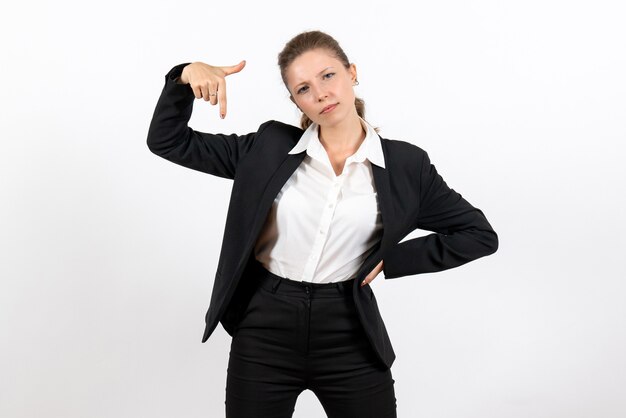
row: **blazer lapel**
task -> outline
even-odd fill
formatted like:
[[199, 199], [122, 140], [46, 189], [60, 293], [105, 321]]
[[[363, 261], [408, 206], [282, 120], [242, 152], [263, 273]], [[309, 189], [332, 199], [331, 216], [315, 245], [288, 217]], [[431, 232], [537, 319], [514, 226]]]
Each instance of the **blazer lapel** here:
[[386, 247], [391, 236], [393, 213], [392, 197], [389, 179], [388, 169], [383, 168], [376, 165], [372, 164], [372, 171], [377, 193], [378, 204], [380, 208], [383, 227], [383, 232], [381, 240], [381, 247]]
[[359, 283], [378, 263], [382, 259], [381, 255], [390, 244], [393, 239], [394, 234], [393, 221], [394, 218], [391, 189], [389, 179], [389, 165], [384, 168], [372, 164], [372, 172], [377, 194], [378, 203], [381, 214], [383, 229], [381, 240], [376, 248], [364, 261], [357, 274]]
[[[255, 218], [253, 222], [253, 230], [250, 236], [251, 241], [248, 242], [248, 248], [254, 245], [261, 229], [264, 224], [270, 209], [276, 197], [284, 185], [304, 159], [306, 152], [295, 154], [288, 154], [268, 182], [262, 195], [255, 212]], [[244, 263], [245, 259], [240, 261]]]

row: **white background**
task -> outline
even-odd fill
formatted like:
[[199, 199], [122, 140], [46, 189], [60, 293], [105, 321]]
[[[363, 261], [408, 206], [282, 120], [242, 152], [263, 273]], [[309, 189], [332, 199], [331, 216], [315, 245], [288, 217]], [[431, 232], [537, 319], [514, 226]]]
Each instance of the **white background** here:
[[[206, 344], [200, 343], [223, 231], [232, 182], [175, 165], [150, 153], [146, 145], [147, 130], [167, 72], [176, 64], [195, 61], [231, 66], [246, 58], [245, 70], [228, 78], [228, 117], [222, 121], [210, 103], [196, 100], [190, 126], [199, 131], [246, 134], [270, 118], [298, 125], [299, 114], [281, 80], [275, 58], [286, 42], [302, 30], [321, 29], [335, 37], [358, 68], [357, 95], [366, 100], [367, 118], [385, 138], [405, 140], [425, 149], [448, 184], [485, 213], [501, 240], [496, 254], [448, 271], [386, 280], [381, 273], [372, 284], [397, 355], [393, 368], [399, 417], [458, 418], [616, 418], [626, 416], [626, 378], [625, 237], [626, 43], [625, 8], [617, 1], [445, 1], [412, 3], [396, 1], [284, 2], [199, 1], [13, 2], [0, 13], [1, 64], [0, 155], [0, 416], [84, 418], [223, 417], [230, 336], [219, 326]], [[322, 406], [310, 390], [299, 396], [294, 417], [324, 417]]]

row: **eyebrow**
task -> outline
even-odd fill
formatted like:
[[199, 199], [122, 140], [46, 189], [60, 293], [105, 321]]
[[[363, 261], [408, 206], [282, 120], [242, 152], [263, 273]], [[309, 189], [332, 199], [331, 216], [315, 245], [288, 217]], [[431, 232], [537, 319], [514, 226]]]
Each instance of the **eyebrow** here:
[[[318, 76], [324, 72], [329, 69], [333, 68], [335, 67], [330, 66], [325, 68], [317, 74]], [[306, 81], [304, 81], [294, 86], [294, 89], [296, 89], [301, 85], [306, 83]]]

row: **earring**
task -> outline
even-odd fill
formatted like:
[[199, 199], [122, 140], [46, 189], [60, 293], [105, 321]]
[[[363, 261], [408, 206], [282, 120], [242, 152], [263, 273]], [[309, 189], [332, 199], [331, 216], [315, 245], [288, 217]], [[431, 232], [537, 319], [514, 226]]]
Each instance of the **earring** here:
[[355, 78], [355, 83], [352, 85], [355, 86], [359, 85], [359, 81], [356, 79]]

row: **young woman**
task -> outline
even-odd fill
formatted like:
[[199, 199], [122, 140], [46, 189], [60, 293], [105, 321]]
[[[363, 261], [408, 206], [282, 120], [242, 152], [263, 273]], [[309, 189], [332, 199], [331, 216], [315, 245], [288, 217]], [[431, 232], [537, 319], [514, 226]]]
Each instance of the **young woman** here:
[[[219, 321], [232, 338], [226, 386], [226, 417], [292, 417], [297, 396], [307, 388], [315, 393], [329, 417], [396, 417], [396, 403], [391, 368], [395, 355], [369, 283], [383, 270], [386, 279], [453, 268], [497, 251], [498, 237], [484, 215], [444, 182], [424, 150], [407, 142], [382, 138], [364, 118], [364, 103], [354, 93], [358, 72], [334, 38], [318, 30], [300, 33], [286, 44], [277, 58], [282, 78], [292, 101], [302, 113], [300, 128], [272, 120], [262, 123], [257, 131], [244, 135], [209, 134], [188, 128], [194, 99], [202, 99], [218, 106], [222, 119], [227, 115], [226, 77], [244, 69], [245, 61], [233, 66], [218, 67], [199, 62], [179, 64], [169, 71], [149, 129], [148, 146], [152, 152], [170, 161], [206, 173], [234, 180], [222, 246], [202, 342], [207, 340]], [[418, 228], [433, 231], [430, 235], [400, 242], [410, 232]]]

